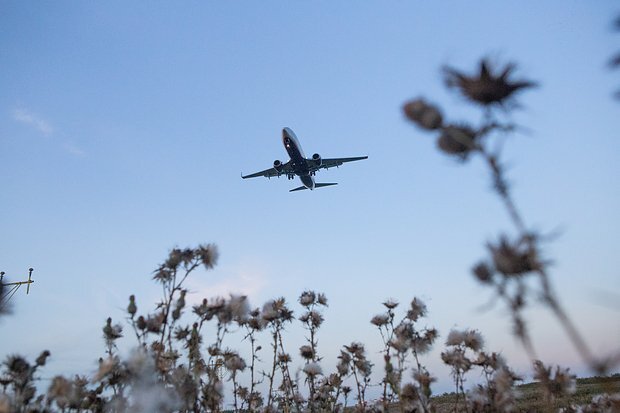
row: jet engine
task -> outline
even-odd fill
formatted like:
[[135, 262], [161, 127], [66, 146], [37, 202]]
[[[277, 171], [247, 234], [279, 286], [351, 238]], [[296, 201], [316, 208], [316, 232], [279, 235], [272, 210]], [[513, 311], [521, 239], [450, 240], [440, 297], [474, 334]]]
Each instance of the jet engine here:
[[313, 154], [312, 159], [315, 165], [315, 166], [320, 167], [322, 163], [322, 161], [321, 157], [318, 153], [314, 153], [316, 154]]
[[282, 171], [283, 167], [283, 165], [281, 161], [279, 160], [275, 160], [273, 164], [273, 168], [279, 173]]

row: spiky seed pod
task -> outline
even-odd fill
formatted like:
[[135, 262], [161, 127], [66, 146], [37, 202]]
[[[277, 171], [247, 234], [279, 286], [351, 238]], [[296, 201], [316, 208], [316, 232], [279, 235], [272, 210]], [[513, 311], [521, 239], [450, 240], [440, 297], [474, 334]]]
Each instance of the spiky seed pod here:
[[437, 144], [440, 149], [446, 153], [452, 155], [456, 155], [464, 159], [467, 157], [472, 150], [476, 149], [476, 145], [475, 141], [476, 137], [476, 133], [472, 128], [465, 126], [448, 125], [442, 129], [441, 134], [437, 140]]
[[303, 358], [307, 360], [311, 360], [315, 358], [315, 353], [311, 346], [307, 345], [302, 345], [300, 348], [300, 354]]
[[197, 255], [206, 269], [212, 269], [217, 263], [218, 258], [219, 254], [216, 244], [208, 244], [206, 245], [201, 245], [197, 250]]
[[472, 273], [473, 273], [477, 280], [484, 284], [491, 284], [493, 281], [493, 273], [491, 269], [488, 264], [484, 262], [480, 262], [472, 269]]
[[232, 295], [228, 303], [228, 309], [231, 314], [233, 319], [239, 322], [246, 320], [250, 312], [249, 302], [248, 304], [247, 296], [243, 295]]
[[224, 365], [226, 369], [235, 374], [237, 371], [242, 371], [246, 369], [246, 364], [245, 360], [238, 355], [236, 353], [225, 358]]
[[144, 317], [143, 316], [139, 316], [136, 323], [136, 327], [140, 330], [145, 330], [147, 327], [147, 323]]
[[386, 308], [390, 309], [390, 310], [395, 308], [400, 304], [394, 299], [391, 298], [382, 303]]
[[446, 339], [446, 343], [444, 343], [448, 346], [457, 346], [463, 343], [465, 335], [465, 332], [453, 329], [449, 333]]
[[310, 377], [314, 377], [318, 375], [322, 374], [322, 370], [321, 366], [317, 363], [316, 362], [312, 362], [306, 364], [303, 369], [304, 373], [305, 373]]
[[371, 323], [376, 326], [381, 327], [385, 325], [389, 322], [389, 316], [386, 314], [378, 314], [380, 315], [376, 315], [371, 319]]
[[289, 354], [285, 353], [281, 353], [279, 354], [278, 355], [278, 360], [280, 363], [287, 364], [291, 362], [291, 357]]
[[488, 247], [491, 253], [496, 270], [503, 274], [508, 276], [513, 275], [517, 275], [537, 270], [542, 267], [538, 259], [539, 255], [535, 247], [532, 243], [528, 243], [520, 242], [512, 243], [503, 235], [497, 244], [488, 243]]
[[316, 299], [316, 295], [314, 291], [305, 291], [299, 296], [299, 301], [302, 306], [307, 307], [315, 303]]
[[427, 312], [426, 304], [416, 297], [415, 296], [410, 305], [410, 308], [407, 313], [407, 318], [412, 321], [415, 322], [420, 318], [425, 316]]
[[442, 126], [443, 120], [440, 110], [435, 106], [428, 103], [423, 98], [418, 98], [408, 102], [403, 106], [403, 110], [407, 118], [415, 123], [421, 128], [429, 130], [434, 130], [439, 128]]
[[47, 358], [49, 357], [51, 353], [47, 350], [44, 350], [37, 358], [35, 361], [37, 367], [38, 366], [44, 366], [46, 363]]
[[112, 341], [122, 337], [122, 327], [120, 324], [112, 325], [112, 320], [110, 317], [106, 320], [106, 324], [103, 328], [104, 338], [107, 340]]
[[486, 106], [497, 104], [498, 105], [504, 105], [517, 92], [523, 89], [534, 87], [536, 83], [527, 80], [513, 81], [508, 78], [517, 66], [510, 63], [500, 70], [494, 71], [490, 62], [483, 58], [480, 62], [479, 72], [473, 75], [469, 76], [450, 67], [444, 67], [444, 79], [447, 86], [453, 88], [457, 88], [464, 97], [476, 103]]
[[465, 332], [465, 333], [463, 342], [465, 346], [476, 352], [481, 350], [484, 345], [484, 340], [480, 332], [473, 330], [469, 330]]
[[130, 295], [129, 300], [130, 301], [128, 307], [127, 306], [127, 311], [130, 315], [132, 319], [135, 315], [137, 311], [137, 306], [135, 302], [135, 297], [134, 295]]

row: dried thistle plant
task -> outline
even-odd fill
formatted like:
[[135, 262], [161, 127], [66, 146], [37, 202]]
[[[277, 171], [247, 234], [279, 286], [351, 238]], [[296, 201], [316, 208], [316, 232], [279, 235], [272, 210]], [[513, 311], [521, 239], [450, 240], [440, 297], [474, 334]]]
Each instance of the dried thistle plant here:
[[[394, 309], [399, 305], [396, 301], [390, 299], [383, 303], [387, 311], [372, 318], [370, 322], [379, 329], [384, 345], [383, 351], [385, 366], [385, 374], [383, 380], [382, 408], [386, 412], [390, 404], [398, 402], [402, 411], [416, 410], [427, 412], [431, 410], [430, 397], [432, 393], [430, 386], [435, 380], [421, 362], [420, 356], [430, 351], [431, 347], [438, 336], [437, 330], [433, 328], [419, 329], [415, 324], [427, 314], [427, 308], [423, 301], [416, 297], [411, 302], [405, 316], [396, 325]], [[407, 368], [407, 360], [410, 354], [413, 358], [414, 364], [412, 371], [414, 383], [402, 384], [404, 372]]]
[[[511, 80], [510, 76], [516, 66], [510, 63], [502, 69], [495, 69], [491, 63], [484, 59], [480, 63], [479, 73], [467, 75], [453, 68], [444, 68], [447, 86], [456, 89], [470, 101], [483, 106], [485, 111], [482, 124], [476, 127], [465, 124], [457, 126], [447, 123], [442, 115], [432, 117], [440, 120], [432, 123], [432, 129], [427, 123], [428, 113], [442, 113], [439, 108], [419, 98], [404, 105], [405, 115], [424, 130], [439, 131], [438, 144], [443, 152], [464, 159], [476, 154], [483, 159], [490, 170], [495, 190], [505, 207], [518, 235], [513, 241], [503, 234], [497, 242], [489, 242], [487, 246], [492, 259], [479, 262], [473, 267], [473, 274], [482, 284], [493, 288], [498, 297], [504, 300], [511, 312], [514, 332], [532, 359], [536, 359], [536, 353], [522, 312], [532, 296], [544, 304], [555, 316], [584, 360], [596, 372], [606, 372], [610, 366], [594, 357], [586, 343], [561, 304], [553, 288], [548, 271], [548, 261], [541, 259], [541, 236], [528, 229], [515, 203], [498, 153], [491, 152], [489, 142], [491, 135], [508, 133], [515, 129], [515, 125], [500, 120], [494, 108], [501, 107], [507, 111], [514, 107], [514, 96], [517, 92], [536, 86], [534, 82], [527, 80]], [[538, 292], [533, 292], [525, 286], [525, 278], [535, 278], [538, 282]], [[417, 110], [410, 110], [414, 104]]]
[[309, 337], [306, 337], [308, 344], [301, 346], [300, 350], [300, 354], [305, 361], [305, 365], [302, 370], [306, 376], [305, 380], [308, 385], [309, 394], [308, 399], [309, 408], [312, 413], [318, 411], [318, 406], [322, 404], [326, 400], [321, 400], [321, 395], [317, 390], [317, 385], [319, 378], [323, 373], [320, 363], [321, 359], [318, 355], [318, 345], [317, 332], [324, 320], [323, 316], [318, 308], [327, 306], [327, 297], [322, 293], [317, 293], [309, 290], [303, 292], [298, 299], [299, 303], [305, 308], [305, 312], [299, 317], [299, 321], [303, 324], [305, 329], [309, 332]]

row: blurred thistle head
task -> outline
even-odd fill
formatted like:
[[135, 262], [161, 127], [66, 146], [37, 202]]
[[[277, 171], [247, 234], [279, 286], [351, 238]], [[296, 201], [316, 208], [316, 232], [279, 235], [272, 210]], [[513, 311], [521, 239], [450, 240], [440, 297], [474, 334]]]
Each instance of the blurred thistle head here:
[[243, 322], [247, 319], [250, 312], [250, 306], [246, 295], [239, 295], [231, 294], [231, 297], [228, 303], [228, 307], [233, 317], [233, 319], [239, 322]]
[[437, 140], [437, 145], [444, 153], [457, 156], [463, 160], [467, 159], [467, 158], [470, 153], [478, 148], [476, 141], [477, 133], [474, 129], [467, 125], [448, 125], [442, 128], [441, 133]]
[[107, 342], [111, 342], [121, 337], [122, 337], [122, 327], [120, 324], [112, 325], [112, 321], [111, 317], [107, 317], [106, 324], [103, 328], [104, 337]]
[[322, 369], [320, 365], [316, 362], [311, 362], [309, 363], [308, 363], [304, 366], [303, 371], [305, 373], [310, 377], [314, 377], [322, 374]]
[[315, 352], [311, 346], [309, 345], [302, 345], [300, 348], [300, 354], [304, 359], [309, 360], [313, 360], [315, 356]]
[[231, 372], [235, 373], [238, 371], [243, 371], [246, 367], [246, 363], [244, 359], [240, 357], [237, 353], [233, 352], [228, 352], [224, 354], [224, 364], [225, 368]]
[[568, 368], [564, 369], [557, 365], [556, 367], [554, 375], [551, 374], [552, 369], [551, 367], [547, 367], [539, 360], [534, 361], [534, 373], [533, 378], [540, 381], [545, 393], [545, 397], [549, 400], [553, 400], [557, 397], [561, 397], [566, 395], [575, 393], [576, 389], [576, 375], [570, 374]]
[[529, 272], [538, 270], [544, 267], [544, 263], [540, 261], [540, 255], [535, 242], [537, 238], [533, 236], [523, 237], [514, 242], [510, 241], [507, 236], [501, 236], [497, 243], [488, 242], [487, 246], [491, 254], [495, 269], [500, 273], [506, 276], [520, 275]]
[[447, 336], [445, 344], [448, 346], [458, 346], [464, 343], [466, 333], [467, 332], [454, 329], [452, 329]]
[[386, 314], [378, 314], [380, 315], [376, 315], [371, 319], [371, 323], [377, 327], [381, 327], [389, 323], [389, 316]]
[[476, 352], [482, 350], [484, 344], [484, 340], [480, 332], [476, 330], [469, 330], [465, 332], [463, 341], [465, 346]]
[[447, 66], [443, 67], [445, 84], [449, 87], [458, 89], [463, 96], [473, 102], [485, 106], [498, 105], [502, 106], [509, 102], [515, 93], [521, 90], [536, 86], [536, 83], [526, 80], [514, 80], [510, 79], [512, 73], [515, 69], [516, 65], [512, 63], [507, 64], [504, 68], [496, 67], [486, 59], [481, 59], [478, 72], [472, 75], [468, 75], [453, 68]]
[[426, 316], [427, 310], [426, 304], [423, 301], [416, 297], [411, 301], [410, 308], [407, 313], [407, 318], [415, 323], [419, 318]]
[[433, 130], [440, 128], [443, 122], [443, 118], [439, 109], [422, 98], [417, 98], [408, 102], [403, 105], [403, 110], [406, 117], [422, 129]]
[[390, 298], [383, 302], [383, 305], [390, 310], [395, 308], [400, 304], [394, 299]]
[[197, 256], [199, 257], [202, 263], [206, 269], [212, 269], [217, 263], [219, 257], [219, 253], [216, 244], [207, 244], [205, 245], [200, 245], [196, 251]]
[[305, 291], [299, 296], [299, 301], [301, 305], [307, 307], [315, 303], [316, 297], [316, 295], [314, 291]]
[[132, 320], [135, 315], [137, 311], [137, 306], [135, 302], [135, 297], [134, 295], [130, 295], [129, 300], [130, 300], [129, 304], [127, 308], [127, 312], [131, 315]]
[[36, 365], [39, 366], [44, 366], [46, 363], [47, 358], [49, 357], [51, 353], [47, 350], [44, 350], [37, 358], [35, 361]]
[[479, 262], [472, 270], [472, 274], [473, 273], [477, 280], [484, 284], [491, 284], [493, 281], [493, 274], [492, 270], [487, 263], [483, 262]]

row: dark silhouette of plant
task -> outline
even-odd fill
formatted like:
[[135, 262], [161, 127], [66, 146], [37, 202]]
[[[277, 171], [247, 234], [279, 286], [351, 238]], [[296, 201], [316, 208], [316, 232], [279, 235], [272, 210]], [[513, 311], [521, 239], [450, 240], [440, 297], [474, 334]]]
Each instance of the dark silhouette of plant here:
[[[620, 68], [620, 53], [617, 53], [615, 56], [610, 59], [609, 64], [610, 68], [612, 69], [616, 69]], [[613, 29], [618, 32], [620, 32], [620, 16], [618, 16], [614, 22], [613, 25]], [[619, 90], [615, 92], [615, 95], [616, 99], [620, 99], [620, 90]]]
[[[619, 355], [613, 355], [609, 358], [595, 357], [562, 305], [554, 289], [549, 276], [548, 261], [543, 258], [541, 251], [542, 235], [528, 228], [514, 201], [498, 151], [491, 150], [490, 140], [514, 131], [517, 126], [500, 116], [516, 108], [515, 95], [536, 85], [532, 80], [511, 80], [511, 75], [516, 68], [515, 64], [508, 64], [503, 69], [495, 68], [487, 59], [481, 59], [478, 73], [469, 75], [450, 67], [443, 68], [446, 85], [462, 94], [467, 100], [484, 108], [482, 122], [476, 126], [470, 123], [452, 123], [447, 121], [439, 108], [422, 98], [417, 98], [404, 104], [403, 109], [406, 117], [422, 129], [436, 134], [438, 147], [441, 151], [462, 161], [466, 161], [473, 156], [479, 156], [488, 167], [493, 181], [493, 187], [503, 204], [516, 231], [517, 236], [500, 235], [497, 240], [486, 243], [490, 258], [481, 261], [473, 267], [472, 273], [480, 283], [494, 290], [495, 295], [505, 302], [511, 313], [513, 332], [520, 341], [533, 362], [538, 359], [523, 312], [532, 298], [541, 302], [556, 318], [583, 359], [594, 372], [604, 374], [619, 362]], [[460, 365], [453, 371], [457, 385], [457, 394], [462, 392], [462, 375], [468, 366]], [[534, 289], [526, 282], [534, 278], [538, 288]]]

